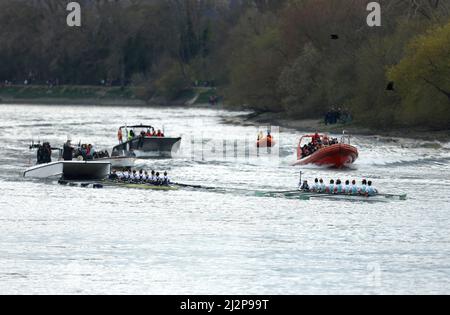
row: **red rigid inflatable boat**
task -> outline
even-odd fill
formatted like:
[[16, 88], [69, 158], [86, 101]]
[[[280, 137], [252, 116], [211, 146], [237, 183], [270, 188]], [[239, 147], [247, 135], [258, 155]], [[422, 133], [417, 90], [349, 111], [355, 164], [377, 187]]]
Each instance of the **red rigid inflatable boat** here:
[[[298, 146], [298, 150], [297, 154], [298, 160], [294, 165], [296, 166], [301, 165], [307, 165], [312, 164], [320, 166], [327, 166], [331, 167], [340, 168], [347, 166], [354, 163], [357, 159], [359, 155], [357, 148], [351, 145], [344, 143], [345, 137], [342, 138], [341, 143], [330, 145], [326, 145], [311, 155], [306, 157], [302, 158], [302, 147], [305, 143], [304, 142], [305, 139], [317, 137], [317, 135], [313, 136], [304, 136], [300, 141]], [[324, 142], [328, 137], [324, 135], [320, 135], [320, 139]]]

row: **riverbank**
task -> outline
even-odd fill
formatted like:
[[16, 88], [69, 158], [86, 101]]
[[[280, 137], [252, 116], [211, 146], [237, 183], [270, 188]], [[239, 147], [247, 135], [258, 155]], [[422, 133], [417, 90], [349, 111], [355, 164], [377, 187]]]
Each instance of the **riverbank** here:
[[[168, 100], [162, 97], [147, 97], [144, 87], [123, 87], [87, 86], [59, 86], [55, 87], [43, 86], [7, 86], [0, 88], [0, 104], [22, 104], [55, 105], [137, 106], [170, 106], [237, 110], [226, 106], [221, 103], [215, 106], [208, 105], [208, 100], [210, 96], [216, 95], [217, 91], [213, 88], [195, 88], [187, 90], [174, 100]], [[387, 138], [408, 138], [431, 141], [450, 142], [450, 130], [443, 130], [439, 131], [413, 128], [394, 128], [387, 130], [376, 130], [355, 124], [348, 124], [326, 125], [321, 119], [293, 119], [282, 113], [269, 113], [253, 113], [224, 119], [224, 123], [256, 126], [261, 125], [270, 125], [305, 132], [323, 132], [340, 134], [345, 130], [347, 134], [375, 136]]]
[[148, 88], [141, 86], [113, 87], [103, 86], [75, 86], [69, 85], [65, 86], [27, 85], [11, 85], [0, 87], [0, 103], [7, 104], [68, 105], [96, 105], [119, 106], [203, 106], [208, 103], [209, 97], [217, 94], [215, 88], [194, 88], [183, 91], [174, 99], [168, 99], [162, 96], [149, 95]]
[[293, 119], [282, 113], [251, 113], [230, 118], [224, 118], [224, 122], [228, 124], [234, 124], [258, 126], [264, 125], [279, 126], [282, 128], [305, 132], [316, 132], [341, 134], [344, 130], [346, 134], [372, 136], [394, 140], [394, 138], [404, 138], [417, 139], [430, 142], [436, 141], [443, 142], [450, 142], [450, 130], [431, 130], [415, 128], [394, 128], [390, 130], [377, 130], [351, 123], [347, 124], [325, 125], [324, 121], [320, 119]]

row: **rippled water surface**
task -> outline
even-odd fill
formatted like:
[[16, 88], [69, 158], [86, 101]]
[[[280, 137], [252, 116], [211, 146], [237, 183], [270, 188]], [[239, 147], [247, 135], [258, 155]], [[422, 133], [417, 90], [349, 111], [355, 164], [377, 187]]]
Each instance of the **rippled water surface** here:
[[[280, 140], [279, 158], [264, 156], [247, 158], [241, 155], [224, 158], [217, 153], [210, 157], [192, 159], [191, 142], [204, 137], [202, 150], [215, 153], [223, 138], [241, 143], [247, 138], [255, 139], [255, 127], [224, 124], [223, 119], [243, 114], [205, 109], [62, 106], [20, 106], [0, 105], [0, 112], [0, 190], [0, 293], [80, 293], [218, 294], [405, 293], [450, 293], [450, 144], [428, 145], [412, 140], [385, 141], [372, 137], [356, 137], [352, 140], [360, 148], [360, 158], [352, 169], [338, 171], [312, 167], [303, 169], [305, 178], [372, 178], [383, 192], [408, 192], [408, 201], [356, 202], [325, 200], [300, 200], [256, 197], [254, 191], [295, 189], [300, 169], [290, 166], [295, 159], [295, 145], [301, 133], [285, 130], [275, 136]], [[47, 140], [58, 147], [70, 136], [75, 143], [93, 143], [98, 148], [110, 148], [116, 144], [117, 126], [141, 122], [163, 127], [168, 135], [183, 136], [182, 151], [172, 160], [138, 161], [138, 167], [168, 170], [175, 181], [224, 188], [220, 190], [182, 190], [171, 192], [157, 192], [106, 187], [98, 190], [59, 186], [55, 181], [24, 180], [20, 174], [34, 162], [35, 152], [27, 150], [31, 141]]]

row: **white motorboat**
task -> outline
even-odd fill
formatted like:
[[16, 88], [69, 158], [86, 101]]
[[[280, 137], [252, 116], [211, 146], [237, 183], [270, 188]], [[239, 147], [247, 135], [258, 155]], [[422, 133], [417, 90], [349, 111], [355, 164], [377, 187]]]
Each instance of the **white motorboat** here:
[[[171, 158], [180, 148], [182, 137], [166, 137], [163, 132], [159, 135], [151, 135], [147, 132], [155, 128], [149, 125], [140, 125], [130, 126], [123, 126], [119, 128], [121, 135], [125, 140], [121, 143], [112, 149], [112, 157], [121, 156], [129, 156], [130, 154], [140, 159], [161, 158]], [[129, 131], [136, 130], [138, 133], [132, 138], [128, 139]]]
[[107, 178], [111, 172], [111, 162], [103, 161], [58, 161], [56, 162], [46, 163], [37, 165], [28, 169], [24, 173], [24, 177], [29, 178], [43, 178], [60, 177], [69, 180], [99, 180]]

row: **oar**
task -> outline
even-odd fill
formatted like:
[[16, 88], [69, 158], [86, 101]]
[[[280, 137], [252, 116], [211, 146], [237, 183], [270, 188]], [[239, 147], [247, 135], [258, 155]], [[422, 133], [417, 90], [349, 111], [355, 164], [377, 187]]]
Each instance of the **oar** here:
[[378, 196], [382, 196], [388, 198], [399, 198], [401, 200], [406, 200], [407, 198], [407, 194], [386, 194], [388, 193], [383, 194], [379, 193], [381, 194], [378, 194]]
[[202, 189], [213, 190], [218, 189], [215, 187], [210, 187], [198, 185], [185, 184], [181, 183], [173, 183], [174, 185], [187, 188]]

